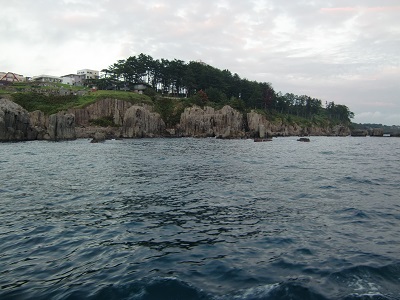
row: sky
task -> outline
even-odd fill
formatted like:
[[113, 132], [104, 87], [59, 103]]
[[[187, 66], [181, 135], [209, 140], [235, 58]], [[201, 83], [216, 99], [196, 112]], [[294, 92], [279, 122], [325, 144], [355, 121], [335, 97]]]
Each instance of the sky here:
[[187, 62], [200, 60], [221, 70], [227, 69], [243, 78], [270, 83], [276, 92], [304, 95], [330, 102], [346, 105], [355, 115], [354, 123], [380, 123], [386, 125], [400, 125], [400, 0], [392, 0], [204, 0], [200, 1], [182, 0], [0, 0], [0, 71], [17, 73], [26, 76], [47, 75], [60, 76], [73, 73], [85, 68], [99, 70], [105, 69], [119, 60], [143, 53], [157, 59], [179, 59]]

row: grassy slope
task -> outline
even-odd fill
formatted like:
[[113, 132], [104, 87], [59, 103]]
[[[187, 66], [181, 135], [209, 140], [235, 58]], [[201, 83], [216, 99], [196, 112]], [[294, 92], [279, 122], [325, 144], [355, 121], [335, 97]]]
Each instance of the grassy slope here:
[[112, 91], [97, 91], [95, 92], [88, 92], [88, 94], [84, 96], [47, 96], [40, 94], [30, 92], [26, 93], [15, 93], [11, 94], [13, 101], [17, 103], [29, 111], [40, 110], [48, 115], [72, 108], [83, 108], [101, 99], [110, 98], [124, 100], [133, 103], [142, 103], [153, 104], [152, 100], [147, 96], [130, 92]]
[[[101, 90], [94, 92], [90, 92], [88, 88], [78, 87], [60, 84], [54, 84], [49, 87], [34, 87], [30, 86], [25, 83], [18, 83], [13, 85], [13, 90], [8, 90], [0, 89], [0, 95], [9, 94], [13, 101], [17, 103], [29, 111], [40, 110], [48, 115], [72, 108], [83, 108], [99, 100], [108, 98], [128, 101], [134, 104], [143, 103], [155, 106], [155, 110], [160, 113], [162, 117], [169, 127], [179, 123], [180, 115], [186, 107], [196, 104], [193, 99], [181, 98], [162, 98], [156, 97], [154, 101], [148, 96], [124, 91], [107, 91]], [[296, 124], [302, 126], [310, 126], [314, 125], [323, 127], [335, 125], [327, 117], [322, 115], [314, 116], [312, 120], [292, 115], [285, 115], [277, 113], [267, 113], [264, 111], [256, 111], [264, 115], [273, 123], [277, 123]], [[66, 89], [73, 91], [86, 90], [87, 95], [83, 96], [77, 96], [73, 95], [67, 96], [47, 96], [33, 92], [22, 92], [28, 88], [32, 88], [30, 90]], [[224, 106], [210, 102], [206, 104], [218, 109]], [[245, 114], [247, 109], [243, 107], [239, 110]]]

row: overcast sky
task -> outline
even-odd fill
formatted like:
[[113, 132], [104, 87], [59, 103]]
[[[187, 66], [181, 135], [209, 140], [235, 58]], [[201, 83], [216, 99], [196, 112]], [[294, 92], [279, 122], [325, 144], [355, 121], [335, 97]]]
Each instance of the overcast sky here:
[[246, 0], [204, 0], [200, 1], [180, 0], [0, 0], [0, 71], [8, 71], [28, 76], [44, 74], [59, 76], [69, 74], [85, 68], [101, 70], [122, 59], [142, 53], [149, 55], [156, 59], [180, 59], [186, 62], [200, 60], [220, 69], [228, 69], [242, 78], [271, 83], [276, 92], [306, 95], [330, 102], [347, 105], [355, 114], [354, 122], [393, 124], [400, 125], [400, 0]]

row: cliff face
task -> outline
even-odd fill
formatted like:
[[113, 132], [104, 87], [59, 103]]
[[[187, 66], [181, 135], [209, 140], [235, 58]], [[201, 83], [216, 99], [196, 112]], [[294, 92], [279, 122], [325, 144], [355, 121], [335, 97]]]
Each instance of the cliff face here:
[[132, 105], [132, 104], [126, 101], [119, 100], [115, 99], [104, 99], [96, 102], [83, 109], [71, 109], [67, 112], [75, 115], [75, 121], [77, 125], [87, 126], [91, 123], [88, 121], [105, 117], [112, 117], [115, 124], [121, 126], [123, 125], [123, 121], [125, 113]]
[[47, 118], [42, 111], [36, 111], [29, 113], [19, 105], [7, 99], [0, 99], [0, 141], [16, 141], [39, 140], [60, 140], [75, 139], [75, 128], [74, 115], [62, 113], [54, 114]]
[[36, 136], [32, 129], [30, 125], [29, 113], [19, 105], [5, 98], [0, 98], [0, 141], [20, 141], [32, 139]]
[[[69, 140], [77, 138], [94, 138], [98, 133], [107, 138], [116, 137], [136, 138], [147, 137], [176, 136], [233, 138], [279, 136], [316, 135], [326, 135], [345, 136], [350, 134], [349, 128], [344, 126], [326, 127], [327, 128], [314, 126], [302, 127], [296, 124], [272, 123], [263, 115], [253, 111], [247, 114], [245, 119], [239, 111], [225, 105], [220, 111], [210, 107], [201, 108], [197, 106], [186, 108], [182, 114], [178, 125], [168, 133], [164, 122], [158, 113], [154, 113], [151, 107], [134, 105], [125, 101], [113, 99], [107, 99], [101, 100], [83, 109], [72, 109], [67, 112], [62, 112], [46, 117], [42, 111], [36, 111], [29, 113], [20, 106], [7, 99], [0, 99], [0, 141], [43, 140]], [[105, 118], [111, 118], [117, 127], [106, 127], [90, 126], [90, 120]]]
[[62, 140], [71, 140], [76, 139], [75, 124], [75, 117], [73, 114], [69, 114], [64, 112], [60, 112], [49, 116], [49, 124], [47, 130], [51, 140], [57, 141]]
[[165, 124], [158, 113], [151, 112], [150, 110], [145, 107], [139, 106], [131, 106], [125, 113], [123, 120], [122, 132], [122, 136], [128, 138], [158, 137], [165, 135]]
[[50, 136], [47, 130], [47, 129], [49, 125], [49, 118], [41, 111], [37, 110], [29, 113], [30, 122], [31, 128], [32, 126], [37, 133], [36, 138], [36, 139], [41, 140], [50, 140]]
[[350, 129], [347, 127], [341, 125], [337, 125], [332, 127], [319, 127], [314, 125], [309, 127], [302, 127], [296, 124], [286, 124], [281, 122], [275, 123], [271, 123], [265, 116], [253, 111], [247, 114], [247, 119], [248, 123], [249, 133], [251, 136], [260, 137], [262, 138], [266, 136], [294, 136], [303, 135], [326, 136], [346, 136], [350, 134]]
[[243, 115], [229, 106], [224, 106], [220, 111], [210, 107], [206, 107], [203, 109], [197, 106], [193, 106], [185, 109], [181, 116], [180, 123], [180, 129], [183, 136], [204, 137], [212, 137], [214, 136], [224, 138], [239, 138], [245, 136], [243, 125]]
[[295, 135], [295, 136], [303, 134], [304, 129], [296, 124], [291, 125], [282, 123], [283, 122], [276, 123], [272, 123], [268, 120], [267, 120], [265, 116], [255, 112], [251, 110], [251, 112], [247, 114], [248, 127], [250, 132], [250, 135], [262, 138], [266, 136], [291, 136]]

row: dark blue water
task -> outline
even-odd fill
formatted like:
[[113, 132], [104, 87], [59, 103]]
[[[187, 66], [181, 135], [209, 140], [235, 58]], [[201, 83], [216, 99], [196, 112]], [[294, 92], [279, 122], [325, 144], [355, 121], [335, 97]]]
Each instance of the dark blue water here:
[[0, 299], [217, 299], [400, 299], [400, 138], [344, 138], [312, 137], [310, 143], [300, 143], [294, 138], [279, 138], [267, 143], [255, 143], [250, 140], [178, 139], [120, 140], [91, 145], [88, 140], [55, 143], [35, 142], [0, 144]]

